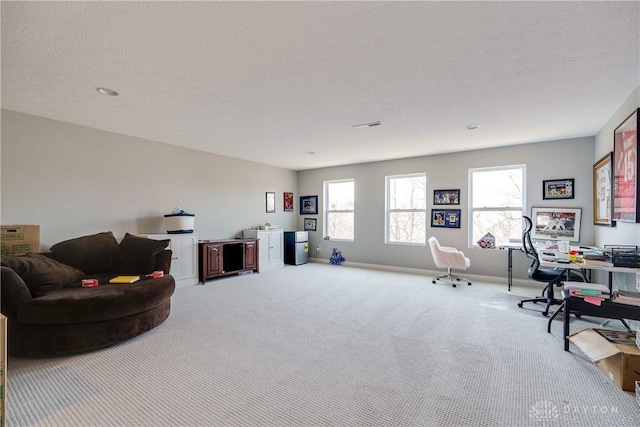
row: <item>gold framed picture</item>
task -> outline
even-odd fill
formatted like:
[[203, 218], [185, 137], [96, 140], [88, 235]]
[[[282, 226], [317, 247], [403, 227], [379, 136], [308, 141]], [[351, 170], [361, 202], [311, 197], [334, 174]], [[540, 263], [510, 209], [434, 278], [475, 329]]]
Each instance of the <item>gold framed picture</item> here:
[[613, 221], [613, 179], [612, 164], [613, 152], [610, 152], [593, 165], [593, 207], [594, 225], [615, 226], [615, 221]]

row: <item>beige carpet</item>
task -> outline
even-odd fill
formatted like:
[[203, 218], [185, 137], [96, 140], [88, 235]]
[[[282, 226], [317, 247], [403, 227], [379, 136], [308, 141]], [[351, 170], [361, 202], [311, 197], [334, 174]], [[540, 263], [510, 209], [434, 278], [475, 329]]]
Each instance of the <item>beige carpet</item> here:
[[[164, 324], [149, 333], [108, 349], [73, 357], [43, 360], [10, 359], [8, 367], [8, 426], [540, 426], [640, 426], [640, 409], [632, 394], [621, 391], [577, 350], [563, 352], [559, 321], [551, 334], [546, 334], [546, 319], [482, 304], [507, 287], [476, 282], [471, 286], [432, 285], [430, 277], [318, 264], [308, 264], [275, 271], [211, 281], [205, 285], [179, 289], [173, 297], [172, 314]], [[581, 320], [571, 326], [579, 329]]]

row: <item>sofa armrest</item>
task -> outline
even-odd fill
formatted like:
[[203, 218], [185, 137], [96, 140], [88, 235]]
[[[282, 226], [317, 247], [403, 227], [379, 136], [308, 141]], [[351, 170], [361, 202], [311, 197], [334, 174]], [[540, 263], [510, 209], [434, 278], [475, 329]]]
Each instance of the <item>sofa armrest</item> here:
[[17, 307], [23, 302], [33, 299], [27, 286], [20, 276], [15, 271], [8, 267], [2, 266], [1, 268], [1, 282], [0, 291], [1, 311], [8, 319], [15, 319], [17, 314]]
[[167, 249], [160, 252], [156, 257], [156, 261], [153, 270], [154, 271], [162, 270], [165, 274], [169, 274], [172, 258], [172, 250]]

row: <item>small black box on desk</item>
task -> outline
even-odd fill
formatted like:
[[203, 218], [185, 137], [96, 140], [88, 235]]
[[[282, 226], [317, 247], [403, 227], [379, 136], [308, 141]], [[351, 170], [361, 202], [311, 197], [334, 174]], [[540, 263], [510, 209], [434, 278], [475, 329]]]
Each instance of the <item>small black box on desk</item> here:
[[624, 245], [620, 246], [605, 246], [604, 251], [605, 253], [610, 254], [613, 265], [617, 267], [640, 268], [640, 247], [632, 245]]

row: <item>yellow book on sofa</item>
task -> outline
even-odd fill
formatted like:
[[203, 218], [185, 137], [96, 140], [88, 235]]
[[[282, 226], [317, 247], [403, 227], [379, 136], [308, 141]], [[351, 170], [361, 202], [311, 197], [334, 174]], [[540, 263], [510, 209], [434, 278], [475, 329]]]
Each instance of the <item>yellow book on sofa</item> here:
[[135, 282], [139, 280], [141, 276], [118, 276], [109, 280], [109, 283], [116, 284], [126, 284]]

